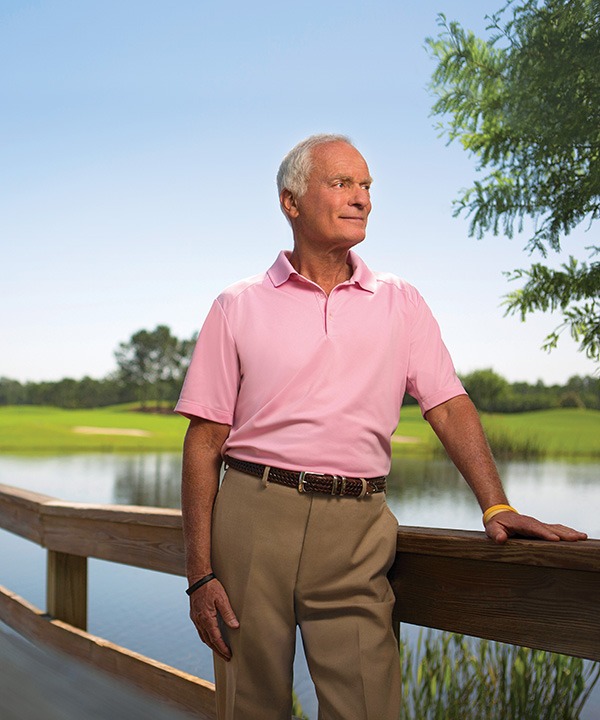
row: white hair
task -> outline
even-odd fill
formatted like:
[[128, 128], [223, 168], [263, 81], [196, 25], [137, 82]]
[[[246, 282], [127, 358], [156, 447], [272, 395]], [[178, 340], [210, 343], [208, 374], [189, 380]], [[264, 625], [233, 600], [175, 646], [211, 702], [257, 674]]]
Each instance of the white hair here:
[[308, 179], [312, 166], [312, 149], [318, 145], [333, 142], [343, 142], [353, 147], [353, 143], [347, 136], [336, 134], [315, 134], [300, 142], [288, 152], [281, 163], [277, 175], [277, 188], [279, 196], [284, 189], [289, 190], [296, 198], [300, 197], [307, 191]]

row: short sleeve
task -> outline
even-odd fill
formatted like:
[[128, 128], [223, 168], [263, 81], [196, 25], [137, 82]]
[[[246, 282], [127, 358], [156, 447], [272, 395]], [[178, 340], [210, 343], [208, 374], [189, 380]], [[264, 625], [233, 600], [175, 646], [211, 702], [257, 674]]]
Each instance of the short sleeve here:
[[235, 341], [230, 330], [223, 308], [217, 298], [213, 304], [200, 331], [175, 411], [189, 418], [200, 417], [216, 422], [232, 425], [240, 380], [239, 361]]
[[442, 339], [439, 325], [422, 297], [417, 292], [417, 299], [411, 332], [411, 339], [407, 377], [407, 392], [418, 401], [423, 415], [430, 409], [459, 395], [466, 393], [457, 375], [449, 353]]

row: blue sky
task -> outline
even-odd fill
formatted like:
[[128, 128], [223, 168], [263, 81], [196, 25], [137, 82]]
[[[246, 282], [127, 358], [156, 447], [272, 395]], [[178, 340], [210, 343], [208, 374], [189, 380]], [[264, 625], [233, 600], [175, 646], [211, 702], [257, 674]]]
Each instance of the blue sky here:
[[[567, 336], [550, 356], [539, 348], [558, 319], [540, 315], [526, 322], [504, 317], [500, 299], [509, 288], [502, 272], [529, 263], [522, 249], [527, 237], [468, 238], [466, 221], [452, 218], [452, 198], [474, 178], [474, 163], [456, 146], [447, 147], [435, 131], [427, 85], [433, 66], [424, 48], [424, 38], [437, 33], [436, 18], [438, 11], [479, 32], [485, 27], [485, 15], [500, 8], [501, 0], [422, 0], [418, 2], [230, 2], [127, 0], [0, 0], [0, 240], [2, 251], [0, 294], [0, 375], [23, 381], [104, 375], [114, 369], [114, 348], [137, 330], [167, 323], [178, 336], [188, 337], [198, 330], [213, 298], [229, 283], [267, 268], [281, 248], [291, 247], [289, 228], [279, 210], [274, 179], [281, 157], [299, 140], [315, 131], [348, 133], [368, 161], [374, 180], [369, 236], [357, 250], [374, 269], [394, 272], [416, 285], [433, 308], [459, 373], [490, 367], [511, 380], [565, 382], [573, 374], [591, 374], [595, 369]], [[596, 228], [568, 239], [564, 249], [577, 255], [598, 236]]]

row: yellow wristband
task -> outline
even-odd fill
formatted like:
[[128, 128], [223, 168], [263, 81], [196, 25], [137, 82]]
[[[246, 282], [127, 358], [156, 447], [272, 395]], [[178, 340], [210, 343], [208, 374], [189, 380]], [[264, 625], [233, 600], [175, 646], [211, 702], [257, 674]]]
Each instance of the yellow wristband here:
[[498, 504], [490, 507], [484, 512], [483, 517], [483, 522], [484, 526], [496, 515], [502, 512], [508, 511], [519, 514], [517, 510], [511, 506], [506, 504]]

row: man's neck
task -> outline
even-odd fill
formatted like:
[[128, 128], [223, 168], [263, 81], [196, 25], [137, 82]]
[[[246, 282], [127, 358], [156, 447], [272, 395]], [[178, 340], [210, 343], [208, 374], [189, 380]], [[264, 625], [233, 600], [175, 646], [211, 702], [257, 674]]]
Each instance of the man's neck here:
[[332, 251], [320, 254], [306, 252], [295, 246], [289, 258], [291, 264], [298, 273], [320, 286], [327, 295], [338, 285], [350, 279], [352, 275], [352, 268], [348, 261], [348, 250]]

